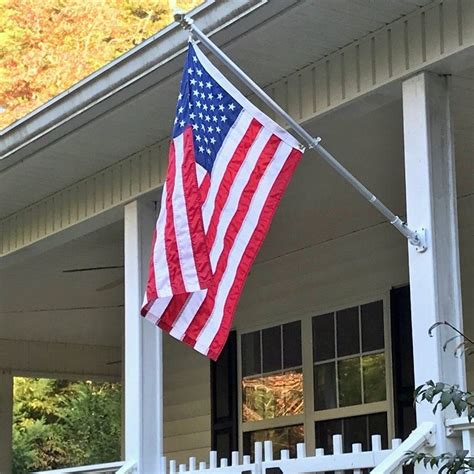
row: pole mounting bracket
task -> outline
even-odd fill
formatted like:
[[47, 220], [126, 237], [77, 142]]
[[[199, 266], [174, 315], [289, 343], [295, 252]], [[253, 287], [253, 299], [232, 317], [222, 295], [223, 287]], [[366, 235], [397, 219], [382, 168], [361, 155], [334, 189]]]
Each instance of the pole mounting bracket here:
[[423, 253], [427, 250], [428, 246], [427, 245], [426, 231], [425, 227], [415, 231], [414, 234], [414, 238], [410, 239], [410, 243], [415, 246], [415, 250], [419, 253]]

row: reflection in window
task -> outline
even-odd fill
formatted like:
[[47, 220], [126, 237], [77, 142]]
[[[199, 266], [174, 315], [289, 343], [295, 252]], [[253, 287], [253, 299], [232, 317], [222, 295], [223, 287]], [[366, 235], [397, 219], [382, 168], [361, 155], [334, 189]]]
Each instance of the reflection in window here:
[[313, 322], [314, 399], [314, 407], [316, 411], [376, 402], [386, 400], [386, 385], [384, 335], [383, 306], [382, 300], [372, 303], [314, 317]]
[[254, 442], [263, 442], [267, 440], [271, 440], [273, 444], [273, 450], [274, 458], [279, 458], [281, 450], [286, 449], [290, 451], [290, 457], [296, 457], [296, 444], [304, 442], [304, 425], [295, 425], [279, 428], [267, 429], [244, 433], [244, 452], [250, 454], [253, 459], [254, 453]]
[[304, 410], [303, 397], [303, 376], [301, 370], [294, 370], [282, 373], [244, 378], [242, 382], [243, 414], [243, 421], [245, 422], [276, 418], [278, 417], [301, 414]]
[[242, 397], [243, 411], [242, 418], [243, 422], [249, 422], [301, 414], [304, 410], [303, 395], [303, 384], [301, 342], [301, 323], [299, 321], [242, 335]]

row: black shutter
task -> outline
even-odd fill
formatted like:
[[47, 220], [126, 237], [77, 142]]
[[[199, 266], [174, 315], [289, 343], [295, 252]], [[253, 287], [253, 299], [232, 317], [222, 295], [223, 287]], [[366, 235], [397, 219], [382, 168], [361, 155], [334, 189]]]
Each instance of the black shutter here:
[[211, 362], [211, 442], [212, 450], [216, 450], [218, 454], [218, 459], [225, 458], [230, 460], [232, 451], [238, 451], [238, 420], [237, 415], [238, 411], [237, 402], [237, 339], [235, 331], [232, 331], [222, 352], [217, 362]]
[[404, 440], [416, 426], [416, 414], [414, 406], [414, 374], [412, 328], [411, 319], [410, 294], [409, 286], [391, 290], [392, 351], [393, 367], [394, 396], [395, 398], [394, 408], [395, 414], [395, 436]]

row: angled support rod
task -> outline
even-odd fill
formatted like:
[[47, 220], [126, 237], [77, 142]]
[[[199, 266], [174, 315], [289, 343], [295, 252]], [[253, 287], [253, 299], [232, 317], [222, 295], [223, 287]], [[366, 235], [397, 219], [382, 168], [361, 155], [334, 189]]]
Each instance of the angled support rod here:
[[386, 206], [340, 163], [335, 159], [331, 153], [322, 146], [320, 137], [314, 137], [308, 132], [270, 97], [216, 45], [195, 25], [192, 19], [181, 13], [175, 13], [174, 18], [184, 29], [189, 31], [193, 36], [201, 41], [206, 47], [211, 52], [261, 99], [265, 103], [292, 128], [297, 135], [305, 142], [310, 149], [314, 149], [331, 167], [347, 181], [392, 224], [400, 233], [406, 237], [410, 244], [415, 246], [418, 252], [423, 252], [427, 249], [427, 245], [425, 235], [425, 229], [415, 230], [409, 228], [406, 223]]

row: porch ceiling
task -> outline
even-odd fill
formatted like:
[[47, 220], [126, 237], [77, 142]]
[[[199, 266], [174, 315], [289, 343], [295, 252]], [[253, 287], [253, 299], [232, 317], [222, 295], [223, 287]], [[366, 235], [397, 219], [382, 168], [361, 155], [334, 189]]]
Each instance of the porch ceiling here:
[[[167, 137], [170, 129], [182, 60], [180, 56], [125, 89], [57, 127], [53, 133], [49, 133], [0, 161], [0, 217], [6, 216], [114, 163], [135, 152]], [[268, 84], [376, 30], [421, 6], [428, 4], [432, 0], [393, 0], [378, 2], [371, 0], [278, 0], [265, 4], [252, 14], [243, 18], [215, 35], [215, 41], [262, 85]], [[17, 126], [6, 130], [0, 138], [4, 144], [13, 138], [18, 128], [28, 126], [28, 118]], [[20, 130], [17, 145], [23, 145]], [[89, 80], [101, 80], [99, 74]], [[141, 55], [139, 48], [132, 54]], [[165, 41], [161, 48], [168, 48]], [[46, 110], [55, 110], [53, 105]]]

